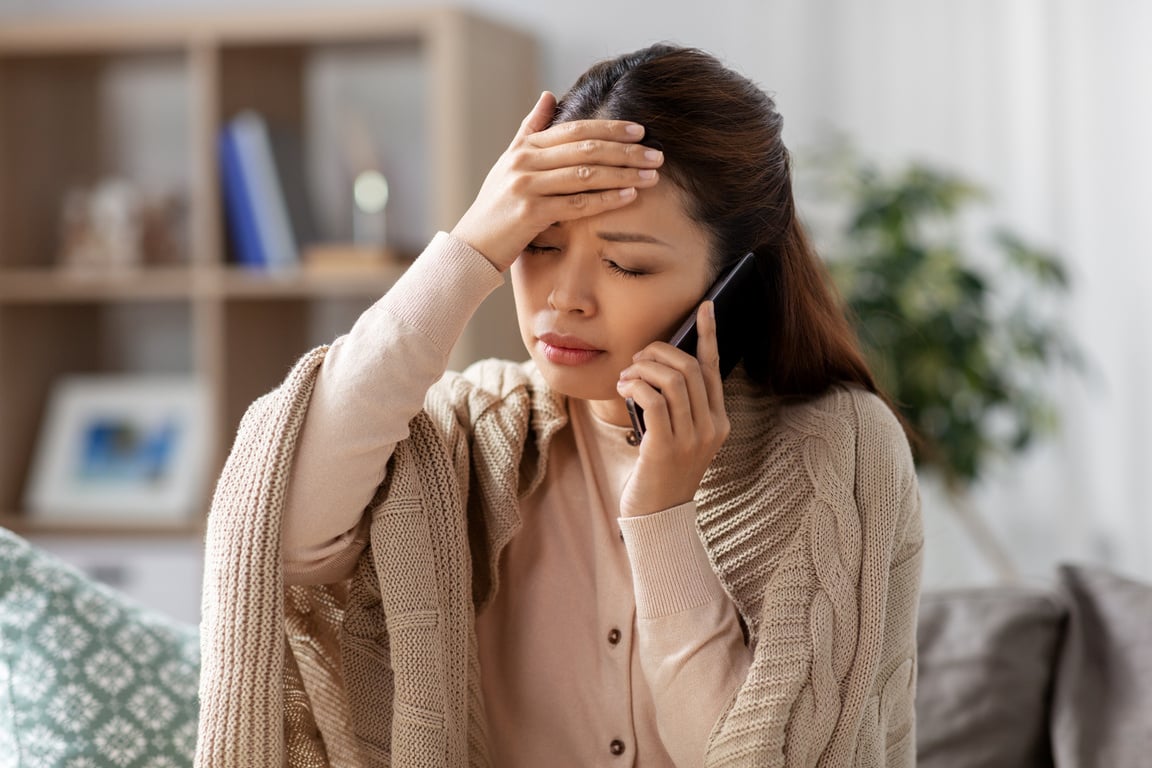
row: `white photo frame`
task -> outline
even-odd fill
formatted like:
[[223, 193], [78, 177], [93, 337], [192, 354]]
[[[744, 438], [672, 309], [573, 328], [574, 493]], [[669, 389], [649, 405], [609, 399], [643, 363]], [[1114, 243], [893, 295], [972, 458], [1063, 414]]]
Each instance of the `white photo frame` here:
[[53, 388], [34, 459], [25, 499], [31, 517], [52, 522], [175, 524], [191, 522], [203, 504], [209, 444], [206, 391], [202, 383], [191, 377], [125, 376], [70, 376], [60, 379]]

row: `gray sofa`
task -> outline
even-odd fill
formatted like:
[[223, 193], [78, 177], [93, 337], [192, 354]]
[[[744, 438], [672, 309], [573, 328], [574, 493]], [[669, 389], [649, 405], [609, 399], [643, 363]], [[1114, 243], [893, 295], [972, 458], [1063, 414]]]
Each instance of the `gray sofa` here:
[[1061, 566], [1053, 589], [1007, 587], [928, 593], [922, 598], [919, 625], [919, 674], [917, 696], [917, 738], [920, 768], [1037, 768], [1055, 766], [1062, 768], [1144, 768], [1152, 766], [1152, 586], [1120, 577], [1101, 569], [1081, 566]]
[[[1000, 588], [926, 594], [921, 604], [917, 734], [921, 768], [1026, 768], [1034, 766], [1133, 768], [1152, 765], [1152, 588], [1095, 569], [1064, 567], [1053, 590]], [[0, 528], [0, 765], [13, 768], [72, 765], [144, 768], [191, 766], [196, 735], [198, 651], [196, 629], [144, 609]]]

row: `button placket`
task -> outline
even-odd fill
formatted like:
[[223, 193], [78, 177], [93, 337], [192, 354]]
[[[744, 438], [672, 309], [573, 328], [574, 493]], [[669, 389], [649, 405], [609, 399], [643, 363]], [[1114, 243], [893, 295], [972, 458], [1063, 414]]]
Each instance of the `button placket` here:
[[[607, 748], [611, 757], [624, 759], [612, 764], [623, 766], [632, 763], [627, 740], [635, 740], [632, 692], [633, 677], [632, 636], [631, 627], [634, 620], [634, 601], [631, 572], [624, 535], [619, 523], [618, 501], [626, 471], [635, 460], [634, 450], [602, 442], [601, 447], [607, 454], [590, 451], [588, 457], [598, 456], [598, 460], [588, 462], [585, 467], [588, 500], [596, 545], [593, 553], [597, 595], [597, 616], [595, 641], [602, 655], [600, 667], [601, 683], [605, 697], [603, 708], [598, 719], [601, 729], [596, 738], [600, 745], [597, 751]], [[584, 443], [586, 422], [579, 418], [573, 418], [578, 447]]]

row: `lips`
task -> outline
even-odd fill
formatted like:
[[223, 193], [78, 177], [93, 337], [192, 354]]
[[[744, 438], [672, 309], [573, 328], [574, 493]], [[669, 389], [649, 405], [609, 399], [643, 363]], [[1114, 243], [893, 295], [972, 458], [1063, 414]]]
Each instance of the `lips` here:
[[591, 361], [603, 354], [604, 350], [598, 348], [578, 337], [564, 334], [549, 333], [537, 335], [538, 342], [542, 345], [545, 358], [550, 362], [559, 365], [581, 365]]

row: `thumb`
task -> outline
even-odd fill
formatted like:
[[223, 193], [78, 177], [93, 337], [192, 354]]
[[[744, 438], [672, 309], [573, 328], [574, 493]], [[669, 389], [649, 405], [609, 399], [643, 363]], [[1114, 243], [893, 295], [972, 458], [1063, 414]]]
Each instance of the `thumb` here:
[[541, 131], [547, 128], [551, 121], [554, 113], [557, 101], [555, 95], [549, 91], [543, 91], [535, 105], [523, 122], [521, 133], [527, 135]]

